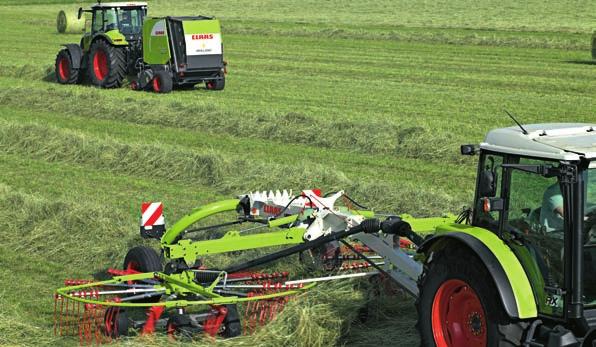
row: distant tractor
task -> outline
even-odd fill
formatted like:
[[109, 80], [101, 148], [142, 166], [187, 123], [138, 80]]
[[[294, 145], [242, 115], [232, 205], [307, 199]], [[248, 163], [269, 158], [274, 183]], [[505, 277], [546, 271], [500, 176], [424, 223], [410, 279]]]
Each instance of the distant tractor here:
[[79, 9], [79, 19], [85, 11], [92, 14], [91, 27], [87, 29], [79, 44], [66, 44], [56, 57], [55, 70], [57, 81], [62, 84], [76, 84], [86, 81], [95, 86], [103, 88], [114, 88], [121, 87], [126, 77], [131, 76], [131, 88], [166, 93], [171, 91], [174, 86], [191, 87], [204, 82], [208, 90], [223, 90], [225, 85], [225, 67], [219, 21], [213, 18], [204, 16], [147, 18], [147, 4], [143, 2], [133, 3], [99, 3], [92, 6], [90, 10]]

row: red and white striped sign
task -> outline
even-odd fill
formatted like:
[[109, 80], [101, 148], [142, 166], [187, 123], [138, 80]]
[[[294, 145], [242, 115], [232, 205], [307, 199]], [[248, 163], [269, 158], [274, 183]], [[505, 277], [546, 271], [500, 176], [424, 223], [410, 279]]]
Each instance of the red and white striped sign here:
[[141, 208], [142, 215], [141, 222], [141, 226], [145, 227], [161, 225], [164, 225], [165, 223], [163, 215], [163, 204], [160, 202], [156, 202], [152, 203], [148, 202], [143, 202]]

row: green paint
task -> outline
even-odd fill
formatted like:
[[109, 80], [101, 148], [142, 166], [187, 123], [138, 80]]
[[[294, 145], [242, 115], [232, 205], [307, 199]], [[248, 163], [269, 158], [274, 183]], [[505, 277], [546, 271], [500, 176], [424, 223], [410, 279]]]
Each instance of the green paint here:
[[170, 245], [176, 240], [179, 235], [183, 232], [191, 225], [206, 217], [216, 214], [229, 211], [235, 211], [239, 201], [238, 199], [231, 199], [229, 200], [224, 200], [205, 205], [195, 210], [190, 214], [182, 218], [177, 222], [162, 236], [161, 241], [162, 247]]
[[434, 233], [437, 227], [442, 225], [454, 223], [456, 219], [456, 215], [448, 214], [442, 217], [416, 218], [408, 214], [403, 214], [399, 217], [410, 224], [412, 230], [420, 234], [429, 234]]
[[540, 314], [553, 315], [562, 315], [562, 307], [558, 308], [547, 305], [547, 295], [544, 289], [545, 287], [545, 283], [542, 275], [535, 258], [530, 252], [526, 246], [511, 241], [510, 246], [522, 265], [533, 289]]
[[109, 43], [115, 46], [125, 46], [129, 45], [124, 35], [122, 34], [117, 30], [112, 30], [105, 33], [101, 33], [96, 35], [96, 37], [102, 37], [106, 39]]
[[143, 31], [142, 35], [143, 45], [143, 59], [147, 64], [156, 65], [161, 65], [166, 64], [170, 61], [171, 57], [168, 34], [166, 26], [166, 18], [151, 18], [145, 20], [143, 24]]
[[305, 228], [291, 228], [286, 230], [256, 234], [242, 235], [237, 231], [229, 231], [222, 237], [218, 239], [193, 242], [193, 241], [186, 239], [178, 241], [175, 245], [163, 245], [166, 257], [170, 259], [178, 259], [183, 258], [187, 264], [192, 264], [196, 260], [198, 256], [212, 254], [224, 253], [228, 252], [284, 245], [298, 244], [304, 242], [303, 236], [305, 231]]
[[269, 228], [277, 227], [285, 225], [292, 223], [297, 220], [298, 216], [299, 215], [290, 215], [292, 216], [283, 217], [271, 220], [270, 220], [268, 224]]
[[185, 35], [192, 34], [217, 33], [221, 33], [220, 22], [216, 18], [212, 20], [200, 20], [182, 21], [183, 28]]
[[533, 318], [537, 317], [537, 309], [534, 294], [524, 268], [510, 247], [505, 242], [492, 232], [482, 228], [467, 225], [451, 223], [436, 227], [436, 234], [440, 235], [450, 233], [464, 233], [475, 237], [491, 250], [503, 268], [509, 280], [515, 297], [520, 319]]

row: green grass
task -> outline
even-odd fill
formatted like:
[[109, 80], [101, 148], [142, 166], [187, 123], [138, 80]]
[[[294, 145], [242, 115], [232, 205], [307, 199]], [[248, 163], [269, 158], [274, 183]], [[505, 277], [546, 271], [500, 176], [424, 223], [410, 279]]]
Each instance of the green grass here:
[[[150, 1], [150, 15], [211, 14], [222, 19], [229, 71], [224, 92], [208, 92], [202, 89], [159, 95], [128, 90], [100, 90], [85, 86], [61, 86], [52, 82], [52, 67], [60, 44], [79, 41], [79, 36], [55, 34], [55, 18], [59, 9], [75, 10], [81, 2], [40, 0], [6, 1], [0, 4], [4, 32], [0, 47], [0, 212], [4, 228], [0, 236], [0, 283], [9, 283], [0, 290], [0, 345], [74, 345], [76, 341], [52, 337], [52, 292], [64, 278], [82, 276], [121, 263], [127, 248], [143, 242], [138, 235], [138, 211], [141, 200], [164, 201], [168, 224], [202, 204], [255, 189], [301, 188], [346, 189], [351, 196], [381, 211], [425, 216], [457, 211], [472, 201], [475, 161], [458, 155], [460, 143], [479, 143], [488, 129], [513, 125], [502, 109], [514, 111], [524, 123], [568, 121], [594, 122], [596, 66], [590, 59], [590, 36], [596, 24], [596, 3], [571, 1], [384, 1], [341, 2], [337, 1]], [[362, 324], [354, 319], [367, 300], [365, 283], [337, 283], [296, 300], [280, 318], [252, 337], [221, 343], [243, 345], [392, 345], [416, 345], [414, 301], [405, 296], [373, 299], [371, 318]], [[162, 345], [168, 342], [159, 337], [124, 342], [128, 344]], [[284, 264], [292, 267], [297, 260], [289, 258]]]

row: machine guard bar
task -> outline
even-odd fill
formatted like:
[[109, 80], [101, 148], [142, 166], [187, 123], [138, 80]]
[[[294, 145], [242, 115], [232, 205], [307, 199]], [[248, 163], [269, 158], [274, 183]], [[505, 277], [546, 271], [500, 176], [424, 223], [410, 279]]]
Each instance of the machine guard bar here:
[[229, 199], [220, 201], [205, 205], [195, 210], [190, 214], [183, 217], [170, 228], [166, 232], [161, 239], [161, 245], [171, 245], [175, 243], [180, 235], [191, 225], [203, 219], [215, 214], [230, 211], [235, 211], [240, 200], [236, 199]]

